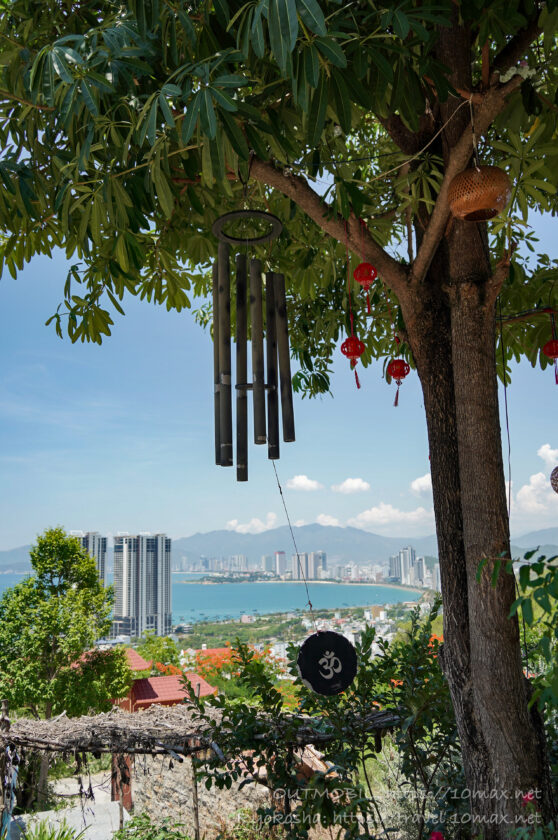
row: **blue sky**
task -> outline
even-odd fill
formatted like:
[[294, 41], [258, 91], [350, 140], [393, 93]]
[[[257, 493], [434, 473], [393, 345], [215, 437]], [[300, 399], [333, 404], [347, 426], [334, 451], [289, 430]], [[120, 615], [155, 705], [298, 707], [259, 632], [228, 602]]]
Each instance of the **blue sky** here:
[[[0, 550], [28, 543], [49, 526], [112, 532], [164, 531], [174, 538], [219, 528], [254, 531], [285, 524], [284, 513], [265, 447], [249, 447], [249, 483], [237, 484], [234, 469], [217, 468], [213, 462], [212, 347], [209, 335], [196, 325], [191, 311], [177, 313], [129, 298], [125, 303], [126, 317], [116, 315], [112, 336], [99, 345], [73, 345], [44, 324], [61, 299], [67, 263], [60, 254], [52, 260], [37, 257], [15, 282], [6, 272], [0, 282]], [[383, 380], [380, 362], [360, 373], [362, 388], [357, 390], [346, 360], [339, 353], [333, 380], [333, 394], [316, 401], [295, 397], [296, 443], [283, 444], [277, 467], [293, 523], [352, 524], [383, 535], [403, 536], [424, 535], [434, 531], [425, 422], [420, 387], [415, 373], [402, 385], [399, 408], [393, 408], [394, 388]], [[557, 390], [552, 369], [541, 372], [524, 363], [515, 369], [508, 393], [512, 452], [512, 535], [558, 523], [558, 496], [551, 491], [547, 477], [558, 462]], [[558, 258], [554, 219], [537, 222], [542, 249]]]

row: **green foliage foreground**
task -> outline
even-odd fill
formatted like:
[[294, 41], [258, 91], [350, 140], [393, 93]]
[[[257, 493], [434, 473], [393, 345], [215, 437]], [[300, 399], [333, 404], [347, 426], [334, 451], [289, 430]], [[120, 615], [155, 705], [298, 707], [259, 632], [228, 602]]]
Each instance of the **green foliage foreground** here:
[[112, 698], [125, 696], [131, 683], [131, 675], [123, 648], [104, 651], [94, 649], [94, 643], [110, 629], [112, 602], [112, 592], [104, 588], [99, 579], [95, 561], [74, 537], [67, 536], [63, 529], [59, 527], [47, 531], [38, 538], [30, 553], [34, 574], [4, 592], [0, 601], [0, 695], [8, 700], [12, 709], [24, 709], [39, 717], [48, 717], [65, 711], [69, 716], [110, 709]]

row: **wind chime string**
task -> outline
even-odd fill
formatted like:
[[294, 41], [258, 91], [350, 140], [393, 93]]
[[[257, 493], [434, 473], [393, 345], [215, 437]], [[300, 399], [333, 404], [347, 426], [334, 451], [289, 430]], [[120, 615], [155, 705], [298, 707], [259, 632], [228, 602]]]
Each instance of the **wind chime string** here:
[[472, 136], [473, 150], [473, 154], [476, 171], [480, 171], [479, 164], [478, 155], [477, 140], [475, 130], [474, 117], [473, 100], [473, 96], [472, 93], [469, 99], [470, 120]]
[[296, 555], [298, 565], [302, 579], [304, 583], [307, 597], [307, 603], [316, 634], [319, 632], [315, 616], [313, 610], [313, 606], [310, 597], [308, 585], [304, 570], [300, 561], [300, 556], [295, 537], [282, 488], [274, 461], [272, 459], [271, 463], [273, 467], [277, 484], [281, 498]]
[[[555, 342], [557, 339], [556, 326], [554, 312], [552, 311], [550, 316], [551, 320], [551, 326], [552, 338]], [[558, 359], [555, 355], [554, 359], [555, 381], [558, 386]]]
[[[345, 245], [346, 253], [347, 275], [347, 291], [349, 306], [349, 313], [351, 333], [351, 338], [354, 339], [354, 321], [352, 307], [352, 298], [350, 284], [350, 267], [349, 244], [347, 221], [345, 220], [344, 224], [345, 232]], [[357, 359], [353, 357], [351, 360], [351, 367], [353, 368], [355, 376], [355, 380], [358, 390], [361, 386], [356, 368]]]

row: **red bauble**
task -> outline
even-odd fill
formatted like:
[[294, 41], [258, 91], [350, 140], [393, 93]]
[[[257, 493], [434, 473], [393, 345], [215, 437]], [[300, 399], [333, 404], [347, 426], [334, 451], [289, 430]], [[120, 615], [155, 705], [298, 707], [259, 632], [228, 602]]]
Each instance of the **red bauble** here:
[[365, 350], [365, 344], [354, 335], [350, 335], [341, 345], [341, 351], [351, 362], [351, 367], [354, 367]]
[[[354, 335], [350, 335], [341, 345], [341, 352], [350, 360], [351, 368], [354, 369], [360, 357], [365, 352], [365, 344]], [[355, 379], [357, 387], [360, 389], [360, 384], [357, 372], [355, 368]]]
[[367, 291], [373, 283], [377, 276], [377, 272], [374, 266], [367, 262], [360, 262], [354, 270], [353, 275], [356, 282], [357, 282]]
[[548, 357], [553, 360], [558, 359], [558, 339], [552, 339], [546, 343], [543, 348], [543, 353]]
[[397, 389], [394, 402], [394, 406], [398, 406], [399, 388], [405, 377], [410, 373], [410, 365], [404, 359], [393, 359], [388, 363], [387, 370], [387, 374], [393, 379], [394, 379], [397, 385]]
[[393, 359], [388, 363], [387, 370], [388, 375], [397, 382], [398, 386], [401, 382], [410, 372], [410, 366], [404, 359]]

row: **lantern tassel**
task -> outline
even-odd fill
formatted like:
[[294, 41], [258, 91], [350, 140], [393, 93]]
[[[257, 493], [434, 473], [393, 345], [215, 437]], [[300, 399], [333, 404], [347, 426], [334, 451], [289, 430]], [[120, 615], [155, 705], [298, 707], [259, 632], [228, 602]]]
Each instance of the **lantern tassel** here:
[[368, 289], [366, 293], [367, 299], [367, 311], [370, 316], [371, 313], [371, 307], [369, 294]]
[[356, 368], [355, 368], [354, 372], [355, 374], [355, 378], [357, 389], [360, 389], [361, 387], [358, 375]]
[[398, 406], [399, 398], [399, 391], [400, 383], [398, 383], [394, 402], [394, 407], [396, 407]]

